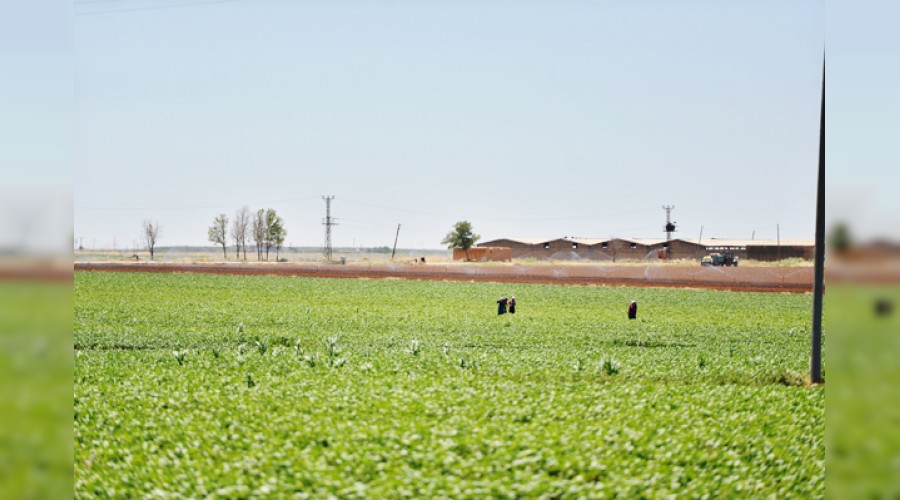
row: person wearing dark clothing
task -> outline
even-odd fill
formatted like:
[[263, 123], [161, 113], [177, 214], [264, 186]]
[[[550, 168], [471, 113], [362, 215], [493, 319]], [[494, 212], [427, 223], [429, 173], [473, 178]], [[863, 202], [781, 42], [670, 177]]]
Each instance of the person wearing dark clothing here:
[[509, 311], [507, 311], [511, 314], [515, 314], [516, 310], [516, 300], [514, 296], [512, 296], [509, 301]]
[[506, 313], [507, 312], [507, 308], [508, 298], [504, 297], [501, 296], [497, 302], [498, 306], [498, 315], [502, 315]]
[[636, 319], [637, 313], [637, 301], [633, 301], [629, 304], [628, 309], [628, 318], [631, 319]]

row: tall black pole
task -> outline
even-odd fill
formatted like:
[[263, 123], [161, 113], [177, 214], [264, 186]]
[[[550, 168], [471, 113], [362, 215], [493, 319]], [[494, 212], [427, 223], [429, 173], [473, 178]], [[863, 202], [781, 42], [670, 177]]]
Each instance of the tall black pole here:
[[811, 361], [810, 366], [812, 383], [822, 383], [822, 317], [824, 284], [825, 228], [824, 218], [825, 212], [825, 61], [823, 56], [821, 107], [820, 126], [818, 180], [817, 187], [816, 232], [813, 302], [813, 308], [811, 348]]
[[401, 225], [399, 223], [398, 225], [397, 232], [396, 232], [394, 245], [392, 250], [391, 259], [392, 260], [393, 260], [395, 253], [399, 235], [399, 233]]

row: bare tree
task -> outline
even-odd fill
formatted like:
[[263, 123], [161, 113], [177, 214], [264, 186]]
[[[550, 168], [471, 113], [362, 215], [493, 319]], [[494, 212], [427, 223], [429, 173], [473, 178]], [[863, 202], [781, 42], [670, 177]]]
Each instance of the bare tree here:
[[154, 260], [155, 249], [157, 242], [161, 235], [161, 227], [158, 222], [152, 222], [148, 220], [143, 220], [143, 230], [141, 239], [143, 244], [150, 252], [151, 260]]
[[253, 220], [253, 238], [256, 245], [257, 255], [257, 260], [262, 260], [263, 249], [267, 239], [267, 233], [265, 213], [264, 209], [259, 209], [255, 214]]
[[228, 219], [226, 215], [223, 213], [217, 216], [214, 220], [213, 225], [210, 226], [208, 230], [208, 238], [210, 242], [220, 244], [223, 249], [223, 256], [227, 261], [227, 237]]
[[236, 253], [238, 257], [243, 250], [243, 259], [246, 260], [246, 245], [251, 218], [251, 215], [249, 207], [245, 206], [236, 211], [232, 224], [232, 237], [235, 243], [236, 249]]

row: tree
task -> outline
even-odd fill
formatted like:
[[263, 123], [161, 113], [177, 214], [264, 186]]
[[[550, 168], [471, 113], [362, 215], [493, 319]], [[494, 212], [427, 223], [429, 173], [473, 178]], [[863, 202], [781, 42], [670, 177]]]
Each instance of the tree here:
[[228, 219], [226, 215], [223, 213], [217, 216], [214, 220], [213, 225], [208, 228], [208, 238], [210, 242], [221, 245], [223, 249], [223, 256], [227, 261], [227, 237]]
[[283, 220], [274, 209], [269, 208], [265, 212], [265, 250], [266, 260], [268, 260], [269, 252], [271, 248], [275, 247], [277, 252], [282, 246], [287, 233], [285, 229]]
[[232, 237], [235, 243], [236, 253], [239, 257], [242, 250], [243, 250], [243, 259], [246, 260], [246, 245], [251, 218], [251, 215], [249, 207], [245, 206], [236, 211], [232, 224]]
[[161, 227], [158, 222], [152, 222], [148, 220], [143, 220], [143, 230], [141, 238], [142, 243], [150, 251], [151, 260], [154, 260], [155, 249], [157, 242], [161, 235]]
[[849, 226], [845, 221], [837, 221], [832, 227], [829, 235], [828, 242], [831, 249], [838, 253], [843, 253], [850, 249], [853, 245], [854, 239]]
[[276, 252], [276, 261], [279, 259], [280, 251], [283, 246], [287, 233], [283, 226], [283, 220], [282, 223], [278, 226], [278, 230], [272, 235], [272, 239]]
[[257, 254], [257, 261], [262, 260], [263, 247], [265, 243], [267, 233], [265, 219], [265, 212], [263, 209], [259, 209], [254, 215], [253, 220], [253, 226], [252, 235], [256, 246]]
[[480, 238], [480, 235], [474, 234], [472, 230], [472, 226], [469, 221], [463, 220], [456, 223], [453, 230], [447, 234], [441, 243], [448, 245], [448, 249], [460, 249], [464, 250], [466, 257], [466, 261], [470, 260], [468, 252]]

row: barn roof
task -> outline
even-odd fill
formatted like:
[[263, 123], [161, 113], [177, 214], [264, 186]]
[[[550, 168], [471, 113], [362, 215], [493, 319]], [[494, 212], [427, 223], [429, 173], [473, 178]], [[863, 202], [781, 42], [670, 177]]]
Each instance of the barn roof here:
[[559, 238], [508, 238], [499, 238], [492, 240], [484, 242], [479, 243], [479, 246], [491, 246], [488, 244], [494, 243], [500, 241], [510, 241], [523, 244], [530, 245], [541, 244], [555, 240]]
[[664, 238], [645, 238], [629, 237], [627, 238], [623, 237], [618, 238], [613, 238], [608, 241], [617, 240], [624, 241], [641, 245], [646, 246], [650, 246], [657, 245], [663, 243], [668, 240]]
[[704, 238], [701, 243], [706, 246], [737, 246], [746, 247], [753, 246], [757, 247], [794, 246], [802, 246], [811, 247], [815, 246], [815, 241], [811, 239], [783, 239], [779, 240], [771, 239], [738, 239], [716, 238]]
[[[617, 240], [644, 246], [651, 246], [660, 245], [668, 241], [664, 238], [619, 237], [609, 238], [589, 238], [564, 236], [552, 238], [501, 238], [480, 243], [479, 246], [492, 246], [491, 244], [501, 241], [509, 241], [529, 245], [538, 245], [560, 240], [587, 246], [592, 246]], [[701, 241], [696, 238], [675, 238], [671, 241], [679, 241], [691, 244], [709, 247], [754, 247], [779, 246], [786, 247], [791, 246], [812, 247], [816, 245], [813, 239], [784, 239], [780, 240], [760, 239], [703, 238]]]
[[599, 238], [592, 238], [570, 237], [564, 237], [559, 239], [564, 241], [568, 241], [588, 246], [591, 246], [610, 241], [610, 239], [606, 238], [603, 239]]

